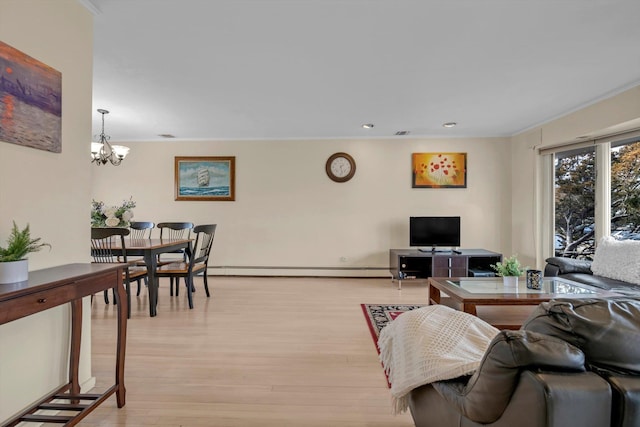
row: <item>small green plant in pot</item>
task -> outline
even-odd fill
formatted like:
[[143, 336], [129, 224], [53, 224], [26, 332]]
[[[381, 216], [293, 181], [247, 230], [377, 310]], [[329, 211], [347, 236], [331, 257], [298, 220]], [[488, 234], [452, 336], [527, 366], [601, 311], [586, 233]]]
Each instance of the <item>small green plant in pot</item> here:
[[522, 267], [516, 255], [512, 255], [511, 257], [507, 258], [502, 262], [498, 262], [490, 265], [496, 272], [498, 276], [521, 276], [526, 271], [527, 267]]
[[41, 242], [41, 238], [32, 239], [30, 235], [30, 229], [28, 224], [23, 230], [20, 230], [14, 220], [12, 230], [7, 242], [7, 248], [0, 247], [0, 262], [7, 262], [23, 260], [29, 253], [40, 251], [44, 246], [51, 248], [51, 245], [47, 243]]
[[18, 281], [26, 280], [28, 276], [28, 269], [26, 257], [29, 253], [40, 251], [45, 246], [51, 248], [51, 244], [41, 242], [41, 238], [31, 238], [29, 224], [24, 229], [20, 230], [14, 220], [12, 230], [7, 240], [7, 247], [0, 246], [0, 283], [12, 283]]
[[498, 276], [504, 277], [504, 285], [510, 287], [517, 286], [519, 276], [523, 275], [528, 267], [522, 267], [522, 266], [517, 258], [515, 254], [498, 263], [489, 265], [494, 269]]

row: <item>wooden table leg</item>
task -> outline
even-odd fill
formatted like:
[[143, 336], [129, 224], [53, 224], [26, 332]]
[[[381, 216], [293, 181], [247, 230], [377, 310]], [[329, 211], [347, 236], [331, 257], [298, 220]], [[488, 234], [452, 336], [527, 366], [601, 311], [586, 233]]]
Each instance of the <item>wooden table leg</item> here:
[[117, 405], [119, 409], [124, 406], [126, 401], [126, 390], [124, 382], [125, 361], [126, 347], [126, 340], [128, 303], [127, 294], [121, 279], [122, 274], [119, 274], [120, 279], [118, 285], [114, 289], [117, 294], [119, 299], [117, 307], [117, 340], [115, 376]]
[[463, 303], [462, 306], [464, 312], [472, 315], [477, 316], [476, 305], [476, 304], [467, 303]]
[[159, 286], [158, 277], [156, 276], [157, 262], [156, 255], [149, 251], [144, 252], [144, 258], [147, 269], [148, 283], [149, 305], [150, 316], [152, 317], [156, 316], [157, 312], [158, 290]]
[[82, 299], [76, 299], [70, 302], [71, 306], [71, 340], [70, 349], [69, 372], [69, 382], [71, 385], [70, 394], [75, 395], [80, 394], [79, 375], [80, 349], [81, 345], [82, 316]]
[[119, 408], [122, 408], [125, 404], [127, 391], [124, 385], [124, 359], [127, 347], [127, 312], [128, 306], [127, 295], [121, 281], [116, 288], [114, 288], [119, 299], [118, 304], [118, 337], [116, 343], [116, 400]]
[[441, 295], [440, 290], [435, 287], [435, 286], [431, 285], [430, 281], [428, 281], [428, 288], [429, 302], [428, 300], [429, 305], [436, 304], [440, 304], [441, 299]]

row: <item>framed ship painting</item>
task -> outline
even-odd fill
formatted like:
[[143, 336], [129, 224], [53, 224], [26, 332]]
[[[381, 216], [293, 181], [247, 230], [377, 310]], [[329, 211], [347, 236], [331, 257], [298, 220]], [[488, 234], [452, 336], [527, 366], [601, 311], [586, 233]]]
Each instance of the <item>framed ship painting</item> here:
[[175, 157], [175, 201], [235, 201], [235, 157]]
[[467, 153], [437, 153], [412, 153], [412, 188], [467, 188]]
[[60, 72], [47, 65], [0, 41], [0, 141], [16, 144], [57, 153], [61, 153], [61, 113], [62, 77]]

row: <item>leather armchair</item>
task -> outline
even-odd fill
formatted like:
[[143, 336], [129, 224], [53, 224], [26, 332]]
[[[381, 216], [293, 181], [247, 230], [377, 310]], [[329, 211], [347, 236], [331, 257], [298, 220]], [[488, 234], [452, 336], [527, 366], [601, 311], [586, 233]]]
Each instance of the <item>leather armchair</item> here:
[[472, 376], [437, 382], [416, 388], [410, 393], [409, 405], [416, 427], [479, 426], [513, 426], [526, 427], [574, 425], [600, 427], [609, 425], [612, 401], [610, 388], [605, 380], [593, 372], [585, 372], [585, 356], [578, 348], [562, 340], [534, 332], [522, 331], [501, 331], [491, 343], [477, 371]]

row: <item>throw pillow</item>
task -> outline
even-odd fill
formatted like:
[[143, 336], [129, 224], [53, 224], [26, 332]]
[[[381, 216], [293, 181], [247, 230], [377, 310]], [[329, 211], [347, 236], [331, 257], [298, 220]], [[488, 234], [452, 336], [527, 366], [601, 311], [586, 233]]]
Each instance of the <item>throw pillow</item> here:
[[640, 285], [640, 245], [640, 241], [626, 240], [620, 241], [608, 236], [601, 239], [596, 248], [593, 261], [591, 266], [592, 274]]

